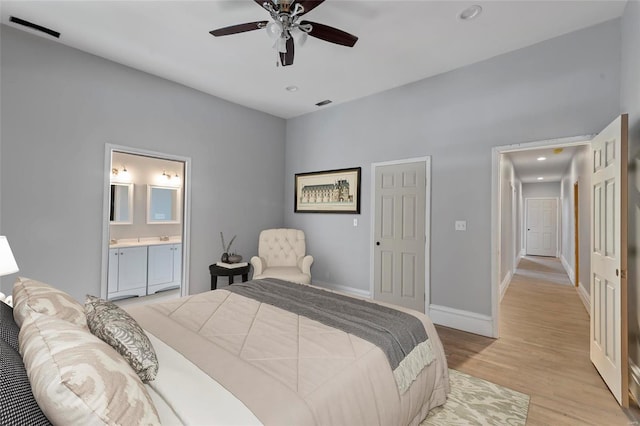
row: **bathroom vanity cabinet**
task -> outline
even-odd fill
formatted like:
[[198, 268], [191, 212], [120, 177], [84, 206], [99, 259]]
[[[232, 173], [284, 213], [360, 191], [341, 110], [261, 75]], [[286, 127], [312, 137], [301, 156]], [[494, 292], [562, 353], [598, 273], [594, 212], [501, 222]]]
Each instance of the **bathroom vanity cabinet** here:
[[149, 295], [181, 287], [182, 243], [176, 243], [147, 244], [141, 243], [137, 244], [127, 243], [125, 247], [114, 247], [109, 249], [108, 288], [107, 298], [110, 300]]
[[115, 248], [109, 249], [108, 291], [108, 299], [137, 296], [143, 296], [147, 294], [147, 246], [141, 246], [137, 247]]

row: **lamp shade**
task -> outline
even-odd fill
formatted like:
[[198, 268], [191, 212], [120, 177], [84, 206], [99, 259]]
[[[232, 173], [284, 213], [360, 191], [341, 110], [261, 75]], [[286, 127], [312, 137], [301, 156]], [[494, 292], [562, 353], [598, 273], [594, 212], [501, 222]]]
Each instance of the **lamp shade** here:
[[0, 236], [0, 276], [12, 274], [18, 272], [19, 270], [12, 252], [7, 239], [6, 236]]

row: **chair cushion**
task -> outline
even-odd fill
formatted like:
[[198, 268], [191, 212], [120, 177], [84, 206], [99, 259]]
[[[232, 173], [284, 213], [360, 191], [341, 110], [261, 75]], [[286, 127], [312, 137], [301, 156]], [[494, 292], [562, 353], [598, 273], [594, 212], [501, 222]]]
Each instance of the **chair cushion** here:
[[269, 267], [296, 266], [299, 258], [303, 257], [306, 253], [305, 235], [303, 231], [294, 229], [269, 229], [261, 232], [259, 239], [259, 257], [265, 259], [268, 268]]
[[253, 279], [276, 278], [296, 283], [305, 284], [311, 284], [311, 279], [310, 275], [302, 273], [298, 267], [269, 267], [264, 270], [262, 274], [253, 276]]

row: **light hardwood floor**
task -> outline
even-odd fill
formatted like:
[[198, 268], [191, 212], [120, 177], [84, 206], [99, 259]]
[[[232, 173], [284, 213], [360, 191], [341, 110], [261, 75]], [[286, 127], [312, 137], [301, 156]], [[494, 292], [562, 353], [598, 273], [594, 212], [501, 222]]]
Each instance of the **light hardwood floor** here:
[[449, 367], [530, 395], [530, 401], [527, 425], [621, 425], [640, 424], [640, 417], [638, 408], [622, 411], [589, 360], [589, 316], [575, 289], [570, 283], [557, 259], [547, 258], [525, 257], [521, 261], [501, 304], [500, 338], [496, 340], [439, 326], [437, 328], [444, 345]]

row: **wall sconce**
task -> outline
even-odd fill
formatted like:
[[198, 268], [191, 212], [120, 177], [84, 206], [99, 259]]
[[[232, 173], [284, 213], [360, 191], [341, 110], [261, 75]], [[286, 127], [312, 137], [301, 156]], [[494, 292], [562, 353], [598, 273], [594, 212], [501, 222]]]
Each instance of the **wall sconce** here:
[[129, 182], [131, 181], [131, 177], [125, 165], [123, 165], [121, 171], [117, 168], [112, 168], [111, 177], [111, 181], [124, 182]]
[[172, 176], [172, 172], [166, 172], [166, 170], [163, 170], [162, 177], [170, 186], [179, 186], [180, 184], [180, 178], [178, 174], [176, 173]]

